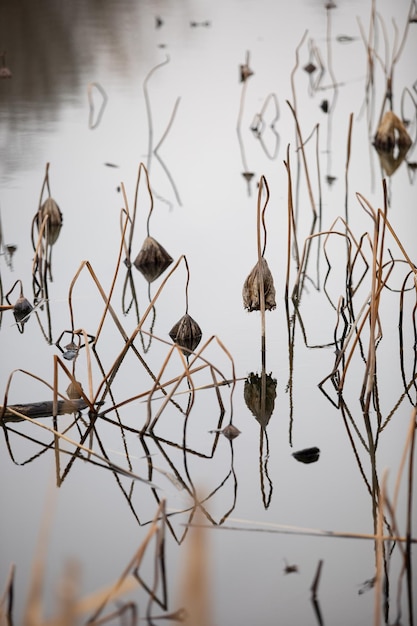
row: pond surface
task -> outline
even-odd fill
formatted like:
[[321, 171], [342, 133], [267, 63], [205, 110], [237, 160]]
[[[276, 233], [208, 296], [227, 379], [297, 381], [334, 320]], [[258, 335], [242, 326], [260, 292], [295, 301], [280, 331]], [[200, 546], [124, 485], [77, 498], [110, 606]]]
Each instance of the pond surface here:
[[[65, 399], [70, 382], [80, 381], [87, 406], [80, 413], [15, 420], [4, 417], [0, 472], [1, 538], [0, 585], [14, 590], [12, 623], [52, 623], [53, 616], [66, 611], [75, 624], [108, 617], [106, 623], [160, 623], [161, 616], [190, 623], [226, 626], [258, 624], [413, 624], [416, 522], [412, 515], [413, 449], [416, 398], [415, 247], [416, 40], [415, 4], [401, 1], [325, 3], [314, 0], [291, 3], [245, 0], [170, 2], [109, 2], [35, 3], [4, 0], [0, 8], [0, 49], [12, 78], [0, 78], [0, 191], [2, 304], [13, 306], [22, 293], [36, 310], [18, 324], [11, 309], [2, 311], [0, 333], [2, 405], [17, 405]], [[261, 255], [266, 259], [274, 282], [276, 309], [245, 311], [242, 287]], [[378, 153], [373, 144], [382, 113], [392, 108], [412, 142], [403, 155], [398, 147]], [[150, 284], [133, 263], [149, 234], [171, 255], [172, 263]], [[174, 346], [169, 332], [188, 313], [203, 333], [193, 355]], [[62, 212], [63, 223], [54, 236], [51, 224], [31, 223], [50, 193]], [[122, 579], [124, 588], [104, 604], [93, 595]], [[6, 624], [7, 593], [0, 614]]]

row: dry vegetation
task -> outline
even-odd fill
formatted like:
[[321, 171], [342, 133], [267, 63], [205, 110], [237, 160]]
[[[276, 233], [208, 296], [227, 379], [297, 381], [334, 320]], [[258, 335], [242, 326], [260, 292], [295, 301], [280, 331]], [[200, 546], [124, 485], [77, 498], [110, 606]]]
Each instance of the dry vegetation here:
[[[16, 460], [15, 442], [18, 437], [37, 444], [36, 453], [18, 463], [25, 464], [45, 453], [54, 455], [58, 487], [68, 477], [74, 464], [80, 461], [109, 469], [139, 523], [144, 524], [136, 500], [138, 484], [154, 498], [155, 514], [138, 549], [113, 584], [86, 598], [80, 593], [78, 568], [71, 564], [62, 576], [62, 588], [56, 618], [45, 620], [43, 602], [44, 559], [51, 520], [46, 517], [32, 574], [24, 621], [25, 626], [121, 623], [155, 623], [161, 619], [202, 625], [211, 623], [203, 527], [233, 528], [227, 524], [236, 502], [237, 482], [233, 464], [233, 440], [239, 433], [233, 422], [233, 395], [239, 382], [233, 357], [219, 336], [205, 338], [197, 322], [188, 314], [188, 288], [193, 285], [186, 255], [175, 260], [149, 232], [154, 199], [146, 165], [140, 164], [132, 209], [122, 182], [123, 206], [120, 216], [121, 235], [111, 286], [106, 290], [89, 261], [82, 261], [68, 288], [69, 325], [55, 342], [61, 354], [53, 357], [53, 380], [45, 380], [23, 369], [11, 372], [4, 394], [1, 415], [6, 448], [12, 460]], [[381, 624], [385, 579], [394, 544], [401, 561], [399, 597], [402, 579], [410, 617], [413, 609], [411, 554], [414, 542], [412, 520], [417, 381], [416, 362], [406, 361], [403, 340], [406, 321], [417, 338], [416, 311], [417, 268], [388, 217], [388, 194], [385, 178], [381, 184], [382, 209], [373, 207], [359, 190], [353, 198], [371, 224], [366, 232], [352, 233], [347, 213], [353, 195], [348, 189], [352, 119], [346, 140], [346, 207], [330, 227], [321, 231], [321, 176], [317, 145], [310, 156], [311, 143], [319, 141], [317, 127], [307, 140], [301, 133], [295, 90], [292, 103], [286, 102], [294, 118], [295, 146], [288, 146], [284, 163], [288, 182], [287, 221], [288, 225], [285, 299], [288, 339], [288, 389], [291, 408], [296, 328], [309, 346], [302, 298], [311, 285], [321, 293], [334, 311], [333, 347], [336, 358], [326, 377], [316, 382], [324, 396], [340, 413], [357, 466], [372, 501], [373, 535], [271, 526], [267, 531], [372, 540], [375, 546], [375, 576], [371, 584], [375, 594], [374, 626]], [[265, 258], [267, 238], [266, 211], [270, 195], [267, 179], [260, 177], [256, 209], [258, 258], [243, 287], [243, 306], [249, 311], [260, 311], [262, 362], [261, 373], [245, 379], [244, 399], [261, 427], [260, 471], [263, 502], [266, 509], [271, 501], [272, 485], [268, 471], [269, 446], [266, 427], [274, 409], [277, 382], [266, 371], [266, 314], [277, 307], [273, 273]], [[52, 275], [52, 251], [62, 226], [62, 215], [50, 192], [48, 164], [32, 229], [33, 252], [33, 306], [24, 295], [22, 284], [17, 281], [3, 299], [2, 316], [12, 310], [21, 333], [29, 319], [37, 318], [48, 341], [52, 342], [48, 290]], [[412, 3], [408, 25], [386, 68], [387, 88], [374, 139], [385, 175], [392, 175], [414, 143], [403, 122], [391, 112], [393, 77], [412, 17]], [[398, 300], [399, 357], [403, 392], [389, 412], [382, 408], [377, 352], [384, 334], [384, 299], [395, 293]], [[377, 447], [401, 405], [410, 404], [410, 420], [404, 436], [404, 448], [393, 495], [388, 492], [385, 476], [378, 476]], [[184, 316], [170, 330], [171, 343], [153, 334], [154, 311], [171, 278], [183, 270], [186, 275]], [[199, 493], [187, 469], [186, 455], [213, 460], [221, 435], [230, 439], [230, 467], [212, 491]], [[188, 538], [181, 604], [173, 607], [167, 602], [164, 533], [169, 532], [179, 544]], [[197, 449], [190, 436], [194, 406], [203, 388], [214, 408], [211, 450]], [[87, 277], [103, 309], [94, 333], [77, 324], [74, 297], [79, 281]], [[188, 494], [191, 502], [183, 532], [179, 534], [156, 486], [161, 477], [176, 484]], [[120, 372], [128, 359], [149, 378], [149, 386], [129, 397], [118, 398], [114, 390]], [[294, 187], [300, 184], [290, 161], [294, 153], [310, 203], [312, 231], [300, 240]], [[48, 405], [9, 405], [9, 393], [16, 381], [34, 382], [43, 389]], [[146, 193], [148, 207], [147, 236], [137, 257], [132, 249], [139, 208], [140, 189]], [[14, 573], [13, 565], [0, 604], [0, 624], [13, 625]], [[219, 520], [211, 515], [208, 503], [226, 483], [233, 485], [230, 505]], [[157, 288], [141, 314], [133, 272], [138, 269]], [[371, 28], [369, 38], [359, 25], [369, 59], [367, 87], [370, 97], [376, 63], [381, 61]], [[117, 463], [101, 437], [102, 424], [110, 425], [117, 433], [126, 454]], [[339, 298], [335, 300], [328, 286], [339, 262], [333, 257], [332, 245], [336, 239], [345, 259]], [[102, 338], [109, 323], [118, 336], [112, 363], [102, 363], [100, 354]], [[183, 427], [178, 441], [166, 440], [162, 423], [167, 413], [180, 415]], [[152, 551], [155, 567], [154, 587], [147, 586], [140, 573], [144, 552]], [[239, 140], [246, 89], [252, 73], [248, 56], [241, 68], [242, 98], [238, 124]], [[309, 41], [311, 89], [319, 88], [313, 60], [322, 62], [319, 48]], [[321, 562], [311, 589], [316, 619], [323, 623], [318, 603]], [[146, 358], [152, 342], [163, 354], [157, 371], [152, 370]], [[262, 138], [264, 109], [273, 100], [278, 118], [278, 100], [270, 95], [253, 126]], [[147, 593], [146, 607], [124, 598], [139, 587]], [[352, 407], [351, 370], [361, 371], [361, 384]], [[128, 413], [144, 401], [147, 415], [139, 425]], [[139, 441], [146, 463], [140, 466], [131, 453], [132, 441]], [[155, 447], [166, 458], [166, 470], [155, 466], [151, 451]], [[407, 492], [407, 510], [398, 514], [399, 489]], [[128, 332], [124, 317], [133, 311], [136, 316], [135, 329]], [[113, 298], [118, 284], [122, 284], [121, 316]], [[401, 287], [395, 292], [389, 284], [394, 271], [401, 276]], [[299, 55], [305, 43], [305, 36], [298, 46], [292, 80], [299, 70]], [[326, 268], [322, 285], [316, 275], [318, 265]], [[245, 180], [252, 177], [242, 149]], [[70, 413], [72, 419], [61, 428], [60, 415]], [[9, 300], [16, 286], [21, 288], [14, 304]], [[94, 86], [106, 97], [96, 83], [89, 85], [90, 106]], [[290, 414], [288, 439], [292, 442], [292, 418]], [[150, 131], [150, 152], [155, 154], [163, 139], [154, 150]], [[373, 11], [371, 25], [382, 19]], [[87, 375], [79, 378], [79, 362]]]

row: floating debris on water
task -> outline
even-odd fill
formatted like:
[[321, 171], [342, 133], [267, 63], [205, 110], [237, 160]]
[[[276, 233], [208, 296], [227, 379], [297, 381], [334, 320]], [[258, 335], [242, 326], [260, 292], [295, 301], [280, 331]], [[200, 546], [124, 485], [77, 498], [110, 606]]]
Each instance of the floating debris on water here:
[[310, 448], [306, 448], [299, 451], [293, 453], [292, 456], [298, 461], [307, 464], [313, 463], [319, 460], [320, 453], [320, 449], [317, 447], [312, 447]]

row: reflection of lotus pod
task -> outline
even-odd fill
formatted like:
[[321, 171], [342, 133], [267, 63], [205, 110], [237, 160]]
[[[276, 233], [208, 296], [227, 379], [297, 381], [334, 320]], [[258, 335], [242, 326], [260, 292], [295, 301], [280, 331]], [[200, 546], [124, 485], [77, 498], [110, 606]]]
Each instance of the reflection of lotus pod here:
[[135, 267], [140, 271], [148, 282], [152, 282], [158, 278], [167, 268], [172, 263], [173, 259], [163, 247], [152, 237], [148, 236], [145, 240], [140, 251], [137, 256], [134, 262]]
[[315, 72], [317, 68], [312, 62], [309, 62], [309, 63], [305, 65], [303, 69], [309, 74], [311, 74]]
[[306, 448], [292, 454], [293, 457], [298, 461], [307, 464], [317, 462], [319, 458], [320, 454], [320, 450], [316, 446], [311, 448]]
[[374, 138], [374, 146], [380, 150], [392, 151], [395, 146], [408, 149], [411, 145], [412, 141], [402, 121], [391, 111], [387, 111], [384, 115], [378, 128]]
[[16, 302], [13, 308], [14, 317], [18, 323], [26, 323], [28, 316], [33, 309], [33, 308], [29, 301], [23, 296], [20, 296]]
[[[266, 373], [259, 375], [251, 373], [245, 382], [244, 389], [244, 397], [246, 405], [264, 429], [266, 428], [275, 406], [276, 391], [277, 381], [271, 375]], [[264, 398], [262, 395], [263, 384], [264, 386]]]
[[238, 436], [242, 432], [238, 429], [233, 424], [229, 424], [224, 428], [221, 431], [224, 436], [230, 440], [232, 440]]
[[392, 176], [404, 160], [409, 148], [405, 146], [403, 146], [398, 149], [393, 147], [392, 151], [380, 148], [376, 146], [375, 147], [378, 154], [381, 166], [387, 176]]
[[[250, 312], [256, 310], [260, 310], [260, 288], [259, 263], [257, 263], [248, 276], [245, 281], [242, 292], [244, 308]], [[272, 310], [276, 308], [274, 281], [267, 262], [262, 256], [260, 266], [262, 274], [263, 280], [265, 304], [265, 310]]]
[[57, 204], [53, 198], [48, 197], [39, 210], [37, 217], [37, 225], [39, 229], [46, 216], [48, 216], [48, 220], [46, 225], [47, 241], [50, 245], [55, 243], [59, 235], [63, 221], [62, 214]]
[[188, 355], [188, 351], [194, 351], [200, 342], [202, 336], [202, 332], [196, 321], [189, 315], [185, 314], [173, 327], [169, 333], [170, 338], [181, 347], [187, 349], [183, 352]]

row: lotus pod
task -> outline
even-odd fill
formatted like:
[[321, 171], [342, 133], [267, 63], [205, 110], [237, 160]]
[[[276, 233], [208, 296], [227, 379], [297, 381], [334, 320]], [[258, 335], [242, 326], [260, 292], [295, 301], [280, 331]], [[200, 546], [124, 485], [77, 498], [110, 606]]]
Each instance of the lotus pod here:
[[50, 245], [54, 244], [58, 238], [62, 226], [63, 220], [62, 214], [54, 198], [48, 197], [39, 209], [37, 216], [37, 223], [38, 229], [40, 228], [42, 223], [46, 216], [48, 217], [47, 226], [46, 224], [47, 241]]
[[169, 333], [171, 339], [182, 348], [186, 348], [182, 352], [187, 355], [190, 351], [193, 352], [200, 342], [202, 336], [202, 332], [196, 321], [187, 313], [173, 326], [173, 327]]
[[313, 463], [318, 461], [320, 454], [320, 449], [316, 447], [310, 447], [312, 448], [307, 448], [293, 453], [292, 456], [298, 461], [307, 464]]
[[[245, 281], [242, 292], [244, 308], [251, 312], [251, 311], [260, 310], [260, 288], [259, 263], [257, 263], [248, 276]], [[276, 308], [274, 281], [267, 262], [262, 256], [260, 262], [260, 266], [263, 278], [265, 306], [265, 310], [272, 310]]]
[[25, 323], [27, 320], [29, 315], [33, 309], [32, 305], [30, 303], [24, 296], [20, 296], [16, 302], [13, 308], [14, 317], [17, 323]]
[[67, 388], [66, 392], [67, 392], [68, 397], [73, 400], [82, 398], [81, 394], [82, 386], [80, 382], [76, 381], [77, 382], [71, 382]]
[[[275, 407], [276, 391], [277, 381], [269, 374], [264, 373], [260, 375], [251, 373], [244, 383], [244, 399], [247, 406], [251, 412], [264, 429], [266, 427]], [[264, 392], [264, 398], [262, 395]]]
[[134, 262], [135, 267], [142, 273], [146, 280], [150, 283], [157, 279], [167, 268], [172, 263], [173, 259], [163, 247], [152, 237], [148, 236], [145, 240], [140, 251], [137, 256]]

